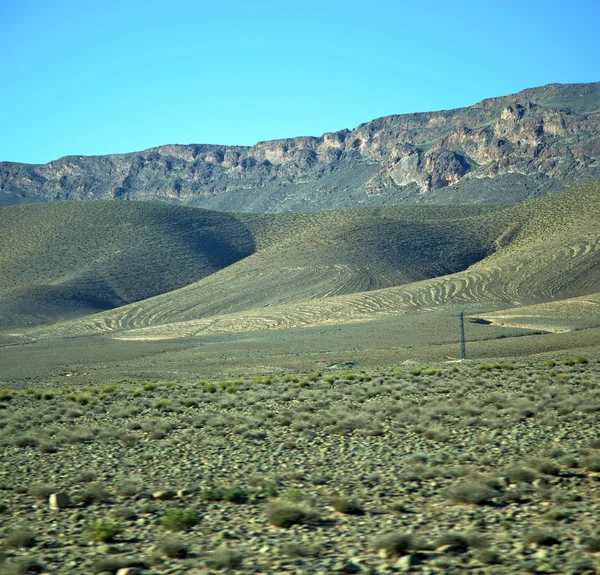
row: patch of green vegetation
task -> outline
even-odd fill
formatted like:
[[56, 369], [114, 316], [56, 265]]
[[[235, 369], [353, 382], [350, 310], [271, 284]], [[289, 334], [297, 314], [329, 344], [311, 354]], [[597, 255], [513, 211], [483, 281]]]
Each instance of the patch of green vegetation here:
[[238, 485], [231, 486], [212, 486], [200, 492], [200, 498], [205, 501], [210, 502], [221, 502], [244, 503], [247, 499], [248, 492], [242, 487]]
[[183, 531], [189, 529], [194, 526], [199, 522], [199, 518], [196, 512], [190, 509], [185, 509], [171, 508], [165, 510], [162, 515], [161, 524], [165, 529], [172, 531]]
[[100, 542], [112, 542], [122, 531], [122, 526], [120, 522], [116, 522], [108, 519], [96, 519], [87, 526], [86, 533], [87, 538], [93, 541]]

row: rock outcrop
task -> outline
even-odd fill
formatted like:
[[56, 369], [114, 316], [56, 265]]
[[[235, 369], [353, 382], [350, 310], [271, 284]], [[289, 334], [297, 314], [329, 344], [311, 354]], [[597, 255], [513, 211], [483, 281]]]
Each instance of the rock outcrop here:
[[356, 129], [324, 134], [320, 137], [302, 137], [258, 143], [251, 147], [203, 145], [167, 145], [136, 153], [92, 157], [68, 156], [41, 166], [0, 162], [0, 205], [25, 201], [105, 199], [128, 199], [173, 201], [227, 210], [310, 210], [365, 203], [387, 203], [439, 201], [496, 202], [523, 200], [593, 177], [600, 177], [600, 83], [573, 85], [552, 85], [505, 97], [485, 100], [469, 108], [438, 112], [388, 116], [360, 125]]

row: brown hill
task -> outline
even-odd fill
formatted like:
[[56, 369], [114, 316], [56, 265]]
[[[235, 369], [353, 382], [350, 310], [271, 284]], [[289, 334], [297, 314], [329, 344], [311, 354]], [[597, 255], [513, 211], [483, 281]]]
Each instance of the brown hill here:
[[127, 199], [173, 201], [226, 211], [309, 211], [363, 204], [433, 203], [508, 203], [533, 198], [600, 175], [600, 83], [546, 86], [527, 90], [514, 95], [485, 100], [470, 107], [447, 111], [388, 116], [360, 125], [356, 129], [324, 134], [320, 137], [301, 137], [259, 143], [252, 147], [203, 145], [167, 145], [137, 153], [91, 157], [70, 156], [40, 166], [0, 162], [0, 205], [46, 200]]

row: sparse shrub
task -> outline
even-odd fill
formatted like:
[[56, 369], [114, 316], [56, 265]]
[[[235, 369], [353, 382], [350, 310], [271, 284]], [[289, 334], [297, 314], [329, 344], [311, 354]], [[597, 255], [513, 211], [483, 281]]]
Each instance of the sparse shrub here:
[[596, 575], [597, 571], [596, 564], [588, 558], [584, 556], [580, 556], [575, 558], [568, 566], [568, 573], [574, 575]]
[[495, 549], [486, 549], [482, 550], [476, 554], [476, 559], [480, 562], [487, 565], [495, 565], [501, 563], [500, 553]]
[[510, 503], [523, 503], [528, 500], [527, 494], [524, 490], [520, 489], [511, 489], [504, 492], [502, 498], [505, 502]]
[[553, 476], [559, 475], [560, 471], [560, 467], [550, 460], [545, 458], [541, 458], [537, 459], [533, 459], [527, 462], [532, 468], [538, 471], [543, 474]]
[[36, 534], [28, 528], [18, 527], [9, 533], [4, 542], [5, 546], [9, 548], [27, 548], [34, 547], [36, 543]]
[[4, 502], [0, 502], [0, 514], [5, 514], [8, 509], [8, 505], [5, 503]]
[[212, 557], [212, 562], [218, 569], [239, 569], [243, 562], [243, 555], [237, 551], [224, 546], [222, 546], [215, 551]]
[[498, 491], [492, 488], [483, 481], [468, 481], [458, 484], [450, 488], [446, 491], [446, 495], [452, 502], [457, 503], [479, 505], [483, 505], [491, 503], [494, 498], [500, 495]]
[[117, 520], [130, 521], [136, 519], [137, 515], [133, 509], [128, 507], [116, 507], [111, 511], [111, 515]]
[[113, 393], [115, 390], [116, 392], [117, 387], [115, 384], [111, 384], [104, 386], [102, 389], [102, 393], [106, 394]]
[[86, 470], [79, 473], [76, 477], [75, 481], [81, 483], [89, 483], [95, 481], [97, 478], [97, 471], [93, 470]]
[[482, 371], [490, 371], [492, 368], [492, 366], [486, 363], [480, 363], [478, 367], [479, 370]]
[[296, 502], [300, 502], [305, 500], [306, 496], [303, 491], [297, 488], [290, 488], [281, 494], [281, 498], [289, 501]]
[[125, 480], [117, 484], [116, 490], [118, 494], [124, 497], [132, 497], [137, 494], [139, 490], [139, 485], [135, 481], [129, 480]]
[[28, 434], [17, 437], [14, 441], [15, 446], [19, 448], [34, 447], [38, 447], [40, 442], [38, 438], [32, 435]]
[[545, 366], [549, 368], [552, 368], [556, 366], [556, 361], [551, 359], [545, 362]]
[[444, 442], [448, 441], [450, 437], [449, 434], [442, 429], [437, 427], [431, 427], [424, 432], [424, 437], [430, 440], [440, 442]]
[[109, 573], [113, 574], [118, 572], [122, 568], [126, 567], [131, 566], [130, 564], [121, 558], [117, 557], [108, 557], [99, 560], [95, 562], [92, 568], [93, 573]]
[[421, 375], [423, 370], [420, 368], [415, 368], [410, 371], [411, 375], [415, 376], [419, 376]]
[[114, 538], [122, 532], [121, 523], [109, 520], [110, 519], [97, 519], [88, 525], [86, 529], [86, 537], [92, 541], [101, 542], [109, 542], [114, 540]]
[[272, 502], [268, 507], [266, 512], [268, 522], [276, 527], [287, 528], [297, 524], [309, 523], [317, 518], [316, 512], [304, 505], [294, 503], [280, 500]]
[[469, 547], [469, 542], [465, 536], [460, 533], [456, 532], [447, 532], [440, 535], [435, 541], [434, 546], [437, 548], [444, 546], [449, 546], [452, 550], [457, 551], [466, 551]]
[[39, 500], [46, 500], [54, 493], [58, 491], [57, 487], [51, 484], [39, 483], [41, 484], [34, 484], [29, 490], [29, 494]]
[[473, 549], [487, 549], [490, 544], [488, 539], [483, 533], [473, 530], [472, 530], [465, 533], [464, 536], [468, 542], [468, 546]]
[[200, 498], [205, 501], [210, 502], [224, 501], [236, 503], [243, 503], [247, 498], [247, 491], [240, 486], [236, 485], [230, 487], [212, 486], [200, 492]]
[[385, 551], [388, 556], [401, 556], [406, 554], [415, 547], [415, 542], [414, 538], [411, 534], [399, 533], [388, 533], [378, 536], [372, 543], [373, 548], [378, 551]]
[[556, 536], [550, 531], [539, 528], [534, 528], [526, 534], [525, 539], [526, 543], [531, 544], [542, 546], [551, 546], [559, 544], [560, 542]]
[[76, 396], [75, 401], [81, 405], [87, 405], [93, 402], [94, 398], [92, 394], [88, 393], [81, 393]]
[[82, 503], [89, 504], [98, 504], [105, 503], [110, 501], [110, 495], [108, 491], [99, 483], [92, 483], [82, 491], [79, 498]]
[[163, 439], [167, 437], [167, 432], [165, 429], [161, 428], [156, 428], [150, 432], [150, 438], [153, 440], [159, 440]]
[[591, 553], [600, 553], [600, 534], [589, 537], [584, 540], [585, 550]]
[[171, 409], [172, 405], [172, 401], [168, 399], [159, 399], [158, 400], [154, 402], [153, 407], [155, 409], [163, 410], [164, 411], [168, 411]]
[[49, 442], [45, 441], [40, 443], [38, 447], [39, 452], [48, 454], [49, 453], [56, 453], [57, 451], [57, 447], [53, 444]]
[[401, 503], [397, 502], [399, 503], [395, 503], [390, 506], [390, 511], [393, 513], [397, 515], [401, 515], [412, 512], [405, 504]]
[[3, 564], [0, 556], [0, 573], [3, 575], [23, 575], [40, 573], [44, 571], [44, 567], [37, 557], [27, 556], [21, 556]]
[[553, 521], [560, 521], [571, 518], [571, 512], [566, 509], [562, 508], [555, 508], [550, 510], [544, 514], [544, 518]]
[[596, 472], [600, 472], [600, 455], [590, 455], [592, 456], [584, 457], [581, 461], [583, 466], [591, 471]]
[[294, 558], [301, 558], [315, 556], [318, 554], [318, 548], [314, 546], [310, 546], [305, 544], [299, 543], [284, 543], [282, 547], [283, 552], [287, 557]]
[[364, 514], [364, 509], [360, 503], [354, 499], [346, 497], [334, 497], [329, 500], [330, 505], [337, 511], [344, 514], [355, 515], [360, 515]]
[[178, 509], [172, 508], [164, 511], [162, 515], [161, 524], [163, 528], [172, 531], [181, 531], [186, 530], [194, 526], [200, 521], [195, 511], [188, 509]]
[[175, 537], [170, 537], [165, 539], [159, 544], [158, 548], [160, 553], [170, 558], [185, 558], [188, 553], [188, 548], [184, 541], [179, 538]]
[[538, 475], [535, 470], [522, 467], [513, 467], [506, 470], [506, 475], [509, 480], [513, 483], [526, 483], [530, 484], [537, 479]]

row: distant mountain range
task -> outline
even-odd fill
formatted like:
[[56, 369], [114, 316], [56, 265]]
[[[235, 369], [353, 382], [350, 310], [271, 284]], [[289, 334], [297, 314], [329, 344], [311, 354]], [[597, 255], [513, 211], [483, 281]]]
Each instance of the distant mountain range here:
[[135, 153], [100, 156], [68, 156], [41, 166], [0, 161], [0, 205], [62, 200], [112, 199], [165, 201], [226, 211], [311, 211], [359, 205], [378, 205], [428, 203], [518, 203], [600, 175], [600, 83], [555, 85], [526, 90], [514, 95], [484, 100], [474, 106], [447, 111], [388, 116], [360, 125], [356, 129], [259, 143], [251, 147], [210, 145], [167, 145]]

